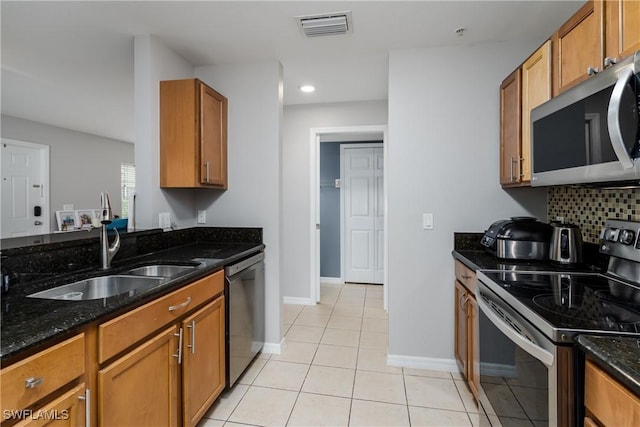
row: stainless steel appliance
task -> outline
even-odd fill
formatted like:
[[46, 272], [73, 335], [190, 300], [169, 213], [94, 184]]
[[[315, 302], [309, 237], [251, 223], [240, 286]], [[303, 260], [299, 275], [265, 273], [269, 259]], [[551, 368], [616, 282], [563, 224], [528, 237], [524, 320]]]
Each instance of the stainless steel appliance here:
[[607, 273], [576, 272], [570, 269], [551, 271], [479, 271], [476, 294], [479, 308], [479, 329], [480, 401], [487, 417], [481, 421], [486, 425], [528, 425], [542, 423], [551, 426], [571, 426], [580, 424], [582, 407], [579, 388], [581, 371], [572, 339], [579, 333], [588, 333], [640, 336], [640, 222], [607, 221], [601, 235], [600, 252], [610, 256]]
[[637, 184], [640, 179], [639, 141], [640, 135], [640, 51], [532, 110], [531, 116], [532, 166], [532, 186], [587, 183], [613, 185]]
[[563, 264], [578, 264], [582, 262], [582, 236], [580, 228], [574, 224], [558, 222], [552, 222], [553, 231], [551, 241], [550, 253], [549, 257], [551, 261]]
[[227, 388], [232, 387], [240, 376], [264, 345], [265, 337], [265, 297], [264, 254], [262, 252], [235, 264], [225, 267], [225, 291], [226, 311], [225, 315], [226, 331], [226, 380]]
[[485, 232], [481, 240], [481, 244], [490, 252], [502, 259], [537, 260], [548, 260], [550, 239], [553, 230], [549, 224], [543, 223], [532, 217], [511, 217], [511, 220], [500, 220], [493, 223]]

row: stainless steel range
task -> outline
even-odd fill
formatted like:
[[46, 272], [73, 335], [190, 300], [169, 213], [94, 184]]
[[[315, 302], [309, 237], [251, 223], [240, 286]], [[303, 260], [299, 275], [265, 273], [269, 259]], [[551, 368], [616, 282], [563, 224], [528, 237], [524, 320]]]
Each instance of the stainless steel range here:
[[573, 345], [573, 339], [577, 334], [586, 333], [640, 336], [640, 223], [624, 221], [607, 221], [601, 233], [600, 253], [610, 255], [607, 272], [603, 274], [569, 271], [478, 271], [477, 301], [480, 309], [479, 322], [480, 401], [487, 416], [482, 422], [486, 425], [530, 425], [572, 426], [577, 425], [581, 413], [580, 372], [582, 368], [576, 360], [577, 352]]

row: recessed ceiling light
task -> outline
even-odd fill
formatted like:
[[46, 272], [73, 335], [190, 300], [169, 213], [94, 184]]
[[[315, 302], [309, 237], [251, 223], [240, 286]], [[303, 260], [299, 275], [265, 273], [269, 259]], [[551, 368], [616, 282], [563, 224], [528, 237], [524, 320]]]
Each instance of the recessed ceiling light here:
[[303, 92], [307, 93], [311, 93], [315, 91], [315, 87], [312, 85], [302, 85], [301, 87], [300, 85], [300, 90]]

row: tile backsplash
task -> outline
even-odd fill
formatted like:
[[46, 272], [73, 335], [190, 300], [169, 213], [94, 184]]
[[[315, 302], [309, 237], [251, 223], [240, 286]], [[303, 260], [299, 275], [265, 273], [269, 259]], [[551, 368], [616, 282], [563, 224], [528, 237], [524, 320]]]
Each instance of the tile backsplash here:
[[573, 223], [581, 227], [583, 238], [586, 242], [598, 243], [601, 229], [607, 219], [618, 219], [636, 221], [640, 221], [640, 188], [626, 189], [616, 189], [584, 188], [565, 186], [548, 187], [548, 221], [554, 220], [558, 217], [563, 217], [565, 221]]

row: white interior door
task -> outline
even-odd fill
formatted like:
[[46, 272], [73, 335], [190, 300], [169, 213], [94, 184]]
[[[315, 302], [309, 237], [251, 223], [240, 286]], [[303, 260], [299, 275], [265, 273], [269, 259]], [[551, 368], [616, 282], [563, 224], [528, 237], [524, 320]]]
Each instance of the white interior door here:
[[1, 206], [2, 217], [1, 222], [1, 237], [6, 238], [49, 233], [50, 218], [48, 189], [49, 185], [48, 167], [49, 153], [47, 146], [11, 140], [2, 139], [0, 156], [2, 165]]
[[383, 156], [381, 144], [368, 144], [364, 146], [343, 145], [341, 148], [342, 158], [343, 219], [344, 259], [343, 276], [345, 282], [372, 283], [383, 283], [384, 267], [384, 255], [383, 251], [384, 231]]

